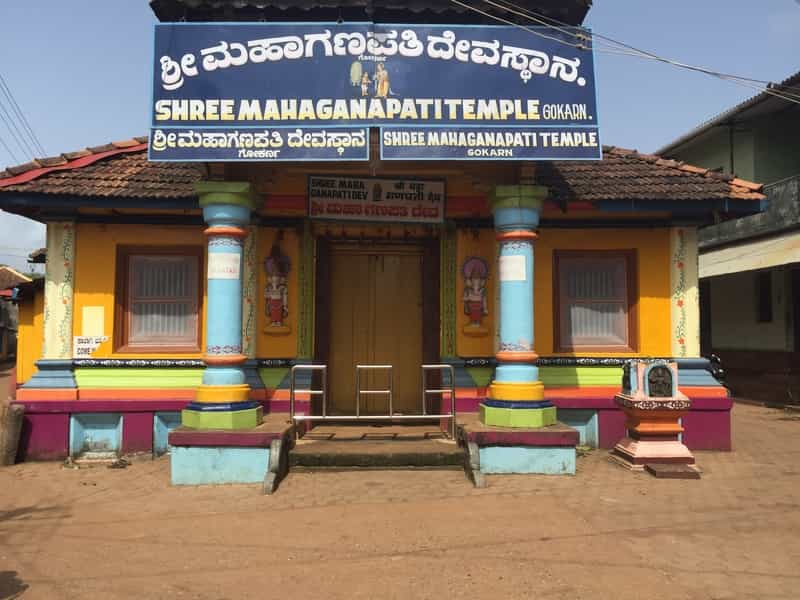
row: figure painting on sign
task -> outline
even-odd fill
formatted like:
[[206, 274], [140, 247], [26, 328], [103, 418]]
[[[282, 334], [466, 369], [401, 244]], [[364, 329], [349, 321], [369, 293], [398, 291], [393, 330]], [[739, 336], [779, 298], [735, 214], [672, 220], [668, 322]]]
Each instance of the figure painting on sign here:
[[369, 82], [369, 77], [367, 73], [365, 73], [362, 66], [358, 61], [355, 61], [351, 64], [349, 76], [351, 85], [355, 87], [363, 84], [363, 79], [365, 75]]
[[290, 269], [290, 259], [281, 253], [280, 249], [277, 244], [272, 246], [270, 254], [265, 261], [264, 266], [267, 277], [267, 283], [265, 288], [266, 314], [269, 327], [284, 327], [284, 321], [288, 315], [288, 277]]
[[369, 97], [369, 90], [370, 78], [368, 73], [364, 71], [361, 81], [361, 97]]
[[390, 85], [389, 74], [383, 63], [377, 63], [374, 77], [375, 85], [375, 95], [379, 98], [388, 98], [390, 91]]
[[463, 295], [464, 313], [469, 316], [470, 326], [481, 328], [483, 317], [488, 315], [488, 309], [486, 283], [488, 278], [489, 270], [488, 263], [480, 257], [469, 257], [464, 263], [462, 269], [462, 275], [464, 279], [464, 291]]

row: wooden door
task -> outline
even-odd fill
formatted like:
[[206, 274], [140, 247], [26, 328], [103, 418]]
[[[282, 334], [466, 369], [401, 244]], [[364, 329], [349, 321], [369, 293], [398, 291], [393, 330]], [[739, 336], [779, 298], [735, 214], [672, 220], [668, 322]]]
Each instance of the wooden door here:
[[[342, 244], [332, 246], [330, 265], [330, 337], [328, 357], [331, 411], [346, 414], [355, 414], [355, 364], [393, 364], [394, 392], [394, 412], [413, 413], [421, 411], [420, 368], [423, 361], [422, 248], [416, 245], [384, 245], [366, 246]], [[363, 395], [361, 401], [362, 414], [388, 414], [388, 400], [387, 396]], [[362, 378], [362, 389], [386, 389], [388, 385], [387, 373], [375, 372]]]

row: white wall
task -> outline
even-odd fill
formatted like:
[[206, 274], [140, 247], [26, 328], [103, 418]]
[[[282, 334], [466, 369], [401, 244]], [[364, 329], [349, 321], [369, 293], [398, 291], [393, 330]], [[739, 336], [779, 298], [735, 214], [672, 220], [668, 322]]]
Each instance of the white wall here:
[[710, 278], [711, 302], [711, 321], [712, 345], [713, 349], [769, 350], [791, 351], [791, 328], [788, 315], [789, 290], [784, 268], [772, 268], [773, 320], [769, 323], [757, 323], [757, 302], [756, 281], [757, 271], [748, 271]]

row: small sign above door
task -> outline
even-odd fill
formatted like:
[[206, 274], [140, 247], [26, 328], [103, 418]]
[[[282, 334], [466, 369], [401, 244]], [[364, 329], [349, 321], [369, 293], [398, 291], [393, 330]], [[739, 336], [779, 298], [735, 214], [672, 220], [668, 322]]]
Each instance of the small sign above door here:
[[353, 221], [428, 223], [443, 223], [445, 206], [445, 181], [439, 180], [396, 179], [321, 176], [310, 175], [308, 181], [309, 215], [313, 218], [320, 219]]

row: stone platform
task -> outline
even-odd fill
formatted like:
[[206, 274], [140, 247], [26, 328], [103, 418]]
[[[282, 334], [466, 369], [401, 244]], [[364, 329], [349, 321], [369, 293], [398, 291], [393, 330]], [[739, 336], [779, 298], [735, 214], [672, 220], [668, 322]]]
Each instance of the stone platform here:
[[272, 493], [287, 470], [286, 456], [294, 429], [288, 422], [288, 414], [266, 415], [262, 424], [254, 428], [239, 430], [203, 430], [180, 427], [170, 432], [168, 440], [171, 447], [171, 484], [176, 485], [192, 485], [238, 483], [263, 483], [265, 493]]
[[297, 441], [289, 454], [289, 466], [293, 469], [380, 469], [403, 468], [436, 469], [463, 469], [465, 457], [464, 449], [448, 438], [437, 426], [425, 425], [395, 425], [373, 426], [360, 424], [356, 425], [317, 426]]
[[577, 430], [561, 423], [545, 427], [528, 429], [494, 427], [483, 424], [476, 415], [459, 416], [458, 434], [460, 443], [467, 449], [468, 458], [467, 469], [477, 487], [485, 487], [484, 474], [503, 473], [575, 474], [576, 453], [575, 448], [579, 442], [579, 434]]

